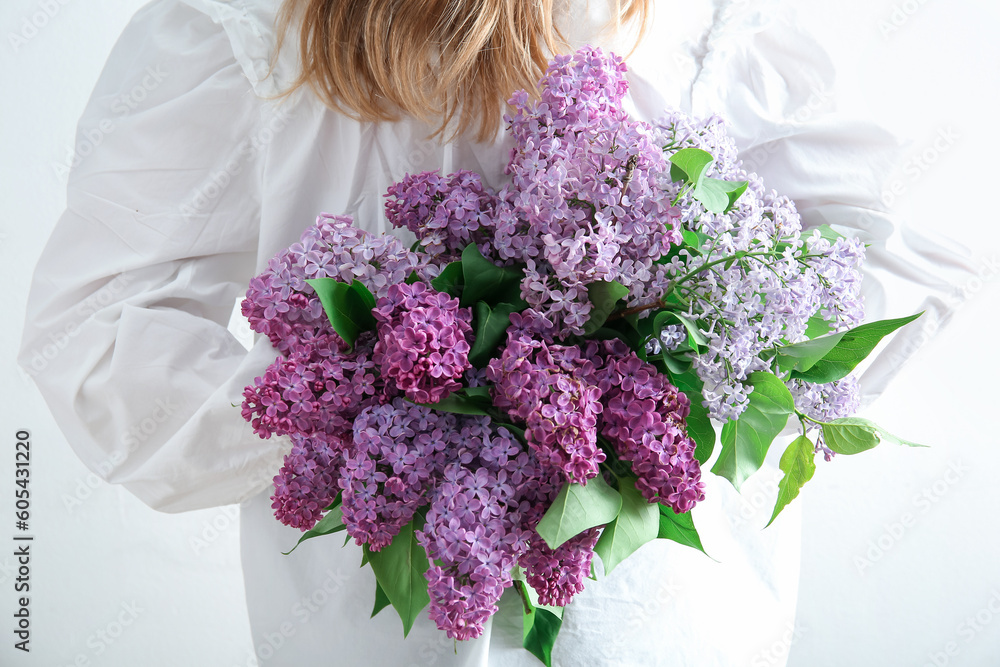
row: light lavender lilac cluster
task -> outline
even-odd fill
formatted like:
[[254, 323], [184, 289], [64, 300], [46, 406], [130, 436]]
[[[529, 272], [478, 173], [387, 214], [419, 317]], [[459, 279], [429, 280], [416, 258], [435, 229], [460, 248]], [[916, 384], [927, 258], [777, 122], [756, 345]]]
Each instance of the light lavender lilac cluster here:
[[[676, 111], [654, 123], [655, 142], [671, 152], [687, 148], [701, 148], [715, 158], [706, 176], [733, 181], [748, 181], [747, 189], [728, 213], [712, 213], [688, 191], [682, 193], [680, 183], [663, 180], [659, 186], [675, 195], [683, 229], [702, 234], [705, 240], [697, 250], [682, 249], [668, 261], [656, 266], [650, 290], [655, 293], [675, 290], [679, 300], [687, 304], [686, 315], [700, 324], [709, 342], [707, 352], [694, 359], [695, 369], [704, 383], [703, 396], [711, 417], [723, 421], [737, 418], [746, 407], [751, 389], [746, 383], [751, 372], [771, 370], [765, 352], [783, 344], [804, 341], [810, 318], [819, 317], [835, 332], [859, 325], [863, 319], [860, 266], [864, 258], [864, 245], [857, 239], [840, 238], [832, 241], [816, 230], [806, 234], [793, 201], [766, 189], [758, 175], [744, 171], [735, 144], [718, 115], [699, 121]], [[719, 261], [745, 252], [736, 262]]]

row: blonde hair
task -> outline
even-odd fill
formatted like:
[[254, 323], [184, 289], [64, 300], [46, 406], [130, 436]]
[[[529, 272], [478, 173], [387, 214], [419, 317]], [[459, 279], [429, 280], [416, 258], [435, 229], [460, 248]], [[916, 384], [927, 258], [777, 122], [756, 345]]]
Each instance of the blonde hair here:
[[[479, 140], [492, 138], [500, 126], [505, 102], [517, 88], [533, 92], [552, 55], [565, 52], [569, 47], [553, 21], [553, 0], [286, 0], [279, 14], [277, 54], [294, 19], [301, 18], [298, 45], [302, 70], [283, 96], [307, 84], [326, 105], [361, 121], [397, 120], [402, 113], [438, 124], [434, 136], [443, 134], [455, 117], [459, 118], [453, 136], [474, 129]], [[639, 27], [635, 43], [645, 30], [651, 0], [615, 0], [609, 29], [617, 29], [635, 19]]]

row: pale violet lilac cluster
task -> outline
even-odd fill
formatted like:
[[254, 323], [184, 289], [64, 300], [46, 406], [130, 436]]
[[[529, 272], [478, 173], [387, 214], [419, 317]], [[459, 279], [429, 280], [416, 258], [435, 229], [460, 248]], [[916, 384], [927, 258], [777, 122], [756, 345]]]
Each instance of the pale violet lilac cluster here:
[[[749, 183], [733, 209], [725, 214], [712, 213], [677, 182], [660, 181], [660, 187], [677, 195], [683, 229], [701, 234], [704, 240], [696, 251], [682, 250], [655, 268], [652, 292], [676, 289], [688, 303], [686, 315], [700, 324], [708, 341], [708, 351], [694, 359], [695, 369], [704, 383], [703, 396], [711, 416], [721, 421], [735, 419], [745, 410], [752, 387], [746, 383], [751, 373], [772, 369], [764, 353], [782, 344], [804, 341], [811, 318], [822, 318], [833, 332], [859, 325], [863, 318], [860, 269], [865, 249], [858, 239], [839, 238], [832, 241], [817, 231], [805, 232], [793, 201], [766, 189], [758, 175], [744, 171], [732, 138], [727, 135], [724, 122], [716, 115], [700, 121], [674, 111], [653, 124], [656, 142], [671, 152], [685, 148], [701, 148], [715, 157], [706, 176]], [[735, 262], [713, 263], [741, 252], [748, 254]], [[696, 269], [713, 264], [702, 272]]]
[[[852, 416], [857, 412], [860, 406], [860, 389], [856, 378], [850, 375], [838, 381], [820, 384], [801, 380], [792, 380], [787, 383], [798, 409], [806, 416], [817, 421], [826, 422]], [[816, 435], [816, 451], [824, 454], [824, 458], [829, 462], [835, 453], [825, 445], [821, 428]]]

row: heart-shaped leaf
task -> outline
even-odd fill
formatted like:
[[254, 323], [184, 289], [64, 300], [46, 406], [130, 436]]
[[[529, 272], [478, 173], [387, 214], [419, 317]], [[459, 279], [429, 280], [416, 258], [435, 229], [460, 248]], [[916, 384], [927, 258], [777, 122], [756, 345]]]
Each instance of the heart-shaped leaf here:
[[569, 539], [590, 528], [610, 523], [617, 517], [622, 505], [622, 496], [607, 484], [600, 474], [583, 485], [575, 483], [567, 483], [562, 489], [537, 525], [536, 530], [551, 549], [555, 549]]
[[659, 528], [659, 515], [656, 504], [649, 503], [635, 487], [635, 478], [623, 478], [619, 486], [622, 503], [618, 516], [603, 531], [594, 549], [603, 562], [605, 574], [609, 573], [620, 563], [643, 545], [655, 539]]

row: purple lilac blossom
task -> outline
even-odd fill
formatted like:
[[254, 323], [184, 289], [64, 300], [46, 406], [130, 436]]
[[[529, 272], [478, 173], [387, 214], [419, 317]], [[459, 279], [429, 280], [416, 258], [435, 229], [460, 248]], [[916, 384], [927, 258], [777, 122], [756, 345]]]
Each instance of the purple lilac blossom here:
[[319, 299], [306, 279], [333, 278], [349, 284], [354, 280], [361, 281], [377, 298], [385, 296], [390, 285], [403, 282], [414, 270], [421, 274], [425, 267], [416, 254], [406, 251], [398, 239], [391, 236], [376, 236], [353, 227], [351, 217], [325, 214], [319, 216], [315, 224], [304, 231], [299, 241], [271, 259], [266, 270], [252, 279], [241, 309], [254, 331], [268, 335], [275, 349], [284, 354], [305, 335], [332, 331]]
[[[485, 377], [494, 384], [494, 405], [527, 425], [526, 437], [533, 452], [542, 464], [563, 473], [566, 480], [584, 484], [599, 473], [599, 464], [605, 460], [605, 454], [597, 446], [597, 419], [602, 409], [601, 392], [590, 380], [593, 376], [593, 364], [582, 358], [578, 347], [556, 345], [516, 334], [519, 328], [515, 325], [501, 356], [490, 361]], [[511, 317], [519, 323], [524, 319]]]
[[641, 360], [620, 340], [589, 343], [587, 356], [595, 361], [598, 385], [604, 397], [605, 406], [601, 419], [601, 433], [614, 445], [618, 458], [630, 462], [637, 479], [636, 487], [647, 501], [660, 503], [679, 513], [687, 512], [698, 502], [704, 499], [704, 489], [699, 462], [694, 457], [695, 443], [687, 434], [685, 421], [690, 411], [689, 399], [651, 365]]
[[456, 446], [450, 450], [454, 458], [448, 463], [433, 494], [423, 528], [415, 533], [432, 564], [427, 573], [431, 619], [452, 638], [464, 640], [482, 635], [484, 622], [497, 610], [496, 604], [503, 592], [512, 582], [512, 569], [526, 549], [533, 532], [524, 525], [523, 511], [530, 506], [526, 499], [537, 496], [540, 485], [548, 490], [539, 465], [506, 428], [500, 428], [494, 433], [488, 417], [461, 417]]
[[274, 480], [274, 493], [271, 499], [276, 518], [282, 523], [305, 531], [313, 527], [339, 492], [339, 473], [346, 444], [336, 436], [321, 434], [309, 437], [297, 433], [290, 436], [293, 444], [291, 451], [285, 456], [283, 466]]
[[439, 413], [397, 398], [392, 403], [368, 408], [354, 419], [352, 446], [345, 452], [340, 483], [343, 491], [343, 522], [358, 545], [367, 543], [372, 551], [379, 551], [391, 542], [402, 526], [410, 522], [417, 510], [428, 502], [428, 494], [445, 468], [451, 450], [462, 444], [454, 415]]
[[492, 221], [496, 200], [494, 193], [484, 186], [479, 174], [468, 171], [459, 171], [444, 177], [435, 171], [408, 175], [401, 181], [389, 186], [385, 208], [387, 218], [394, 227], [407, 229], [416, 235], [420, 243], [421, 251], [438, 262], [447, 262], [459, 259], [462, 251], [469, 243], [475, 242], [484, 256], [492, 254]]
[[375, 346], [372, 358], [379, 368], [381, 375], [405, 393], [408, 398], [417, 403], [436, 403], [453, 391], [462, 387], [460, 381], [471, 366], [468, 360], [471, 334], [471, 308], [459, 308], [459, 301], [445, 293], [435, 291], [422, 282], [411, 284], [393, 284], [371, 312], [378, 321], [378, 341]]
[[566, 541], [554, 550], [550, 549], [542, 539], [534, 540], [531, 547], [521, 559], [521, 565], [524, 569], [526, 582], [537, 592], [540, 604], [552, 606], [565, 606], [570, 603], [573, 597], [584, 589], [585, 579], [590, 575], [593, 552], [601, 532], [598, 528], [591, 528]]
[[[860, 406], [860, 389], [856, 378], [852, 374], [840, 380], [829, 383], [819, 384], [801, 380], [791, 380], [787, 382], [798, 409], [809, 418], [822, 422], [826, 422], [855, 415]], [[816, 453], [823, 453], [826, 461], [831, 461], [835, 452], [826, 447], [821, 428], [816, 434]]]

